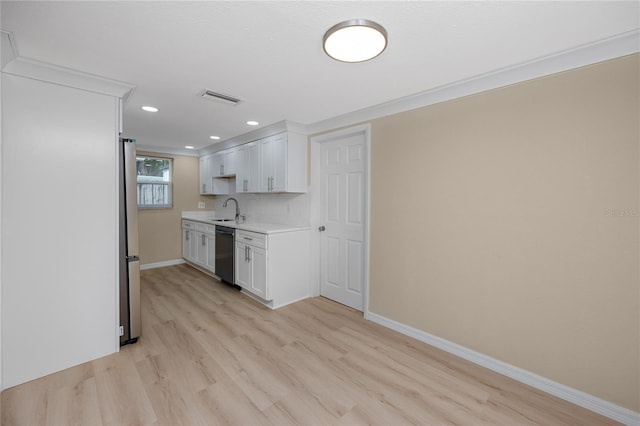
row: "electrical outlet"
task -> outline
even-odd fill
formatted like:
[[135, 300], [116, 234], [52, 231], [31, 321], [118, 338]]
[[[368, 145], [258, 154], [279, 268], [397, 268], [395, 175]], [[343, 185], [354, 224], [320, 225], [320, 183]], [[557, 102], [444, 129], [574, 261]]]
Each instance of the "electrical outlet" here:
[[204, 209], [205, 207], [205, 202], [198, 202], [198, 208], [200, 209]]

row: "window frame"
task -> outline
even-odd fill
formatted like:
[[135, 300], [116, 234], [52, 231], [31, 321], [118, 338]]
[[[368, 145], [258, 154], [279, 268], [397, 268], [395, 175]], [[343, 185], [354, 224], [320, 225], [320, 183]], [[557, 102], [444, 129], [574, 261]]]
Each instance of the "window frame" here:
[[[138, 209], [147, 210], [173, 209], [173, 197], [174, 165], [174, 158], [168, 157], [163, 157], [155, 155], [136, 154], [136, 164], [140, 158], [164, 161], [168, 161], [169, 167], [169, 182], [140, 182], [137, 178], [144, 175], [137, 175], [137, 166], [136, 169], [136, 185], [137, 205]], [[140, 184], [162, 185], [167, 187], [167, 196], [169, 203], [167, 204], [140, 204]]]

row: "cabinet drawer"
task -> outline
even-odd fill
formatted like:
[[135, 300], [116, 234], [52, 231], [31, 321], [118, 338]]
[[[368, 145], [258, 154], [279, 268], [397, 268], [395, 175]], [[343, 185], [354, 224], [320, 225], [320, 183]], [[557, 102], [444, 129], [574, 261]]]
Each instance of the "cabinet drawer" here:
[[191, 229], [195, 230], [196, 228], [196, 222], [186, 221], [188, 220], [182, 220], [182, 228], [185, 229]]
[[266, 234], [262, 234], [248, 231], [243, 231], [237, 230], [236, 235], [236, 242], [244, 243], [250, 245], [266, 249], [267, 243], [266, 238]]
[[210, 234], [215, 234], [216, 227], [214, 226], [216, 225], [206, 225], [205, 223], [205, 227], [204, 232]]
[[206, 224], [202, 223], [196, 223], [196, 230], [201, 231], [205, 231], [206, 227]]

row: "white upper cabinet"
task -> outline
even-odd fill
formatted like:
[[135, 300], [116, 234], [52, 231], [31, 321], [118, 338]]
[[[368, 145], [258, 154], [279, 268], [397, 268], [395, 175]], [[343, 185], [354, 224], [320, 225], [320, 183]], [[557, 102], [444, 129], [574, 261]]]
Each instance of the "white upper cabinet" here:
[[213, 177], [221, 177], [234, 176], [236, 173], [236, 153], [237, 149], [236, 148], [218, 152], [213, 154], [212, 171]]
[[258, 141], [261, 147], [261, 171], [260, 192], [287, 192], [302, 193], [307, 192], [307, 140], [306, 136], [293, 133], [282, 133]]
[[[307, 192], [308, 145], [306, 136], [289, 132], [285, 132], [201, 157], [200, 165], [201, 183], [201, 194], [228, 194], [233, 187], [229, 185], [229, 177], [235, 177], [236, 193], [256, 193], [267, 192], [282, 193], [286, 192], [295, 193], [303, 193]], [[207, 166], [209, 171], [207, 176]]]
[[237, 151], [236, 158], [236, 192], [241, 193], [252, 192], [250, 193], [260, 192], [261, 160], [261, 147], [259, 143], [252, 142], [247, 144], [241, 145]]
[[200, 157], [199, 162], [200, 184], [200, 195], [206, 195], [213, 194], [213, 182], [212, 165], [213, 157], [211, 154]]

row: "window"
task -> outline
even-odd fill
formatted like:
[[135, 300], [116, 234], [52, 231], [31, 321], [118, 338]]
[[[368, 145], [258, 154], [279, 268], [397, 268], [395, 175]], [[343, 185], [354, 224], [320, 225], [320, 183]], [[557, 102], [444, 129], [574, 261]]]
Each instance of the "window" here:
[[139, 208], [172, 208], [172, 159], [144, 156], [136, 156], [137, 174], [137, 196]]

